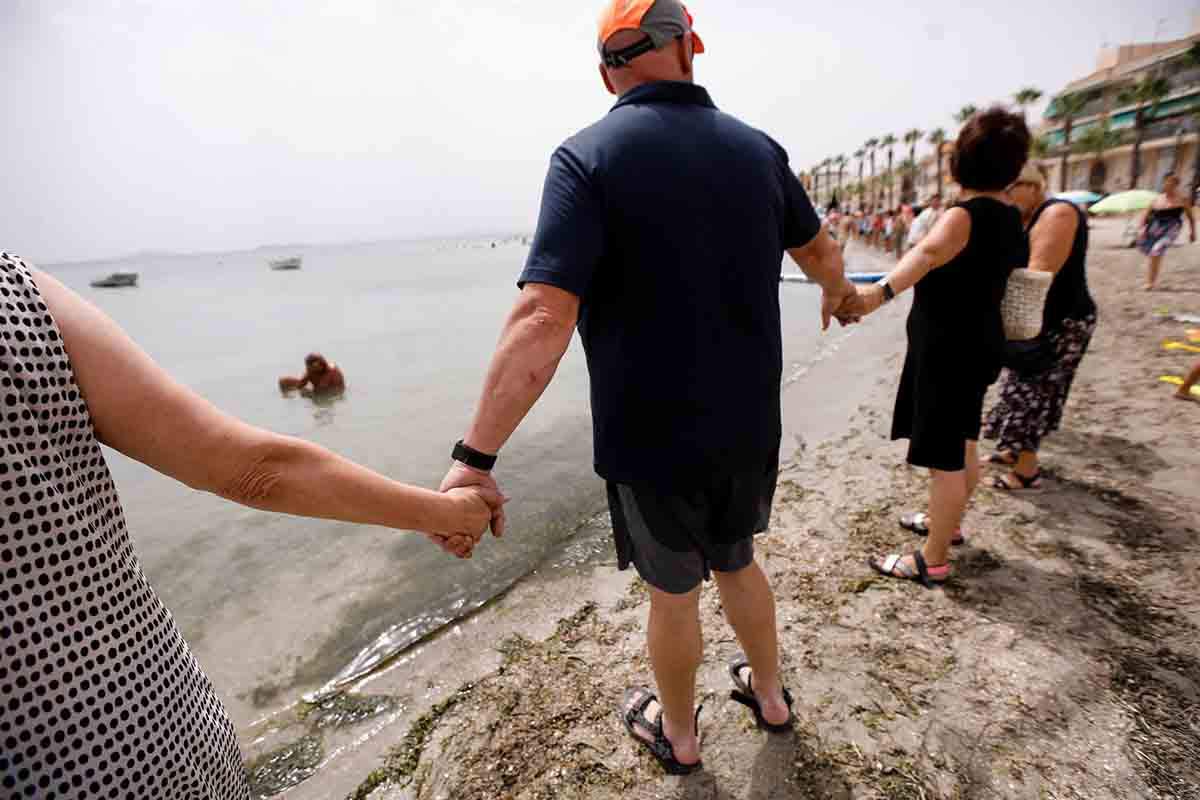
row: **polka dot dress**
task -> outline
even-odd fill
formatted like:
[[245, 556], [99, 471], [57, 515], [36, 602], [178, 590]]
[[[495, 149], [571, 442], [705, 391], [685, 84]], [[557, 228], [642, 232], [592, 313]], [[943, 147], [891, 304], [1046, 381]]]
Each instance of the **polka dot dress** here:
[[118, 497], [57, 329], [24, 262], [0, 252], [0, 799], [248, 800], [249, 793], [233, 727], [168, 612], [149, 585], [134, 554]]

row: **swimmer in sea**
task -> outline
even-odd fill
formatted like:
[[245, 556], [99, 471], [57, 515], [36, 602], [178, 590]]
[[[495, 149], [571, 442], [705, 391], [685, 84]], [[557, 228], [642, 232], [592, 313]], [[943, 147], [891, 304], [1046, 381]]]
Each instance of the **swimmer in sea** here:
[[302, 394], [325, 395], [344, 392], [345, 386], [343, 372], [334, 364], [330, 364], [320, 353], [312, 353], [305, 357], [305, 373], [300, 379], [286, 376], [279, 379], [279, 387], [281, 391], [300, 390]]

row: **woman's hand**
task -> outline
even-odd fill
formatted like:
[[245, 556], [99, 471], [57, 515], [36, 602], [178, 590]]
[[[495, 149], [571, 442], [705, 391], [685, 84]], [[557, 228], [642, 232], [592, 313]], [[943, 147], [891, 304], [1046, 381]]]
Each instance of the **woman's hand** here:
[[867, 316], [878, 310], [884, 304], [884, 293], [882, 287], [875, 285], [869, 286], [861, 286], [857, 287], [858, 297], [858, 308], [861, 312], [862, 316]]
[[506, 501], [498, 492], [488, 486], [475, 486], [448, 489], [444, 494], [449, 506], [444, 530], [429, 534], [429, 538], [447, 552], [462, 558], [470, 558], [476, 545], [491, 526], [494, 515], [499, 512]]

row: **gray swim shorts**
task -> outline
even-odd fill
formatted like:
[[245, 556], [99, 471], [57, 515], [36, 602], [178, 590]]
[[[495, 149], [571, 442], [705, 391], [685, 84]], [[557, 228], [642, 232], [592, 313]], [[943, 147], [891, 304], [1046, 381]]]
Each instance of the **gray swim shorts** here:
[[625, 571], [631, 564], [648, 584], [669, 594], [686, 594], [711, 578], [711, 571], [730, 573], [749, 567], [754, 557], [753, 536], [767, 531], [778, 474], [778, 455], [774, 453], [762, 470], [752, 470], [715, 481], [704, 488], [676, 493], [663, 492], [650, 487], [608, 482], [608, 496], [619, 568]]

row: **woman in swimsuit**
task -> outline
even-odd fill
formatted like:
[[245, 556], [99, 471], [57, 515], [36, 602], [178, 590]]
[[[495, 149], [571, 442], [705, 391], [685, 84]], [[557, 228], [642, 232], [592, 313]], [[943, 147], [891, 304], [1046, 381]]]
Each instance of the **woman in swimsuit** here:
[[1143, 217], [1137, 246], [1148, 258], [1148, 275], [1145, 289], [1150, 292], [1156, 286], [1164, 255], [1182, 231], [1184, 216], [1188, 220], [1191, 244], [1196, 242], [1196, 228], [1192, 205], [1189, 198], [1180, 192], [1180, 181], [1174, 173], [1168, 173], [1164, 179], [1163, 192], [1146, 211]]

